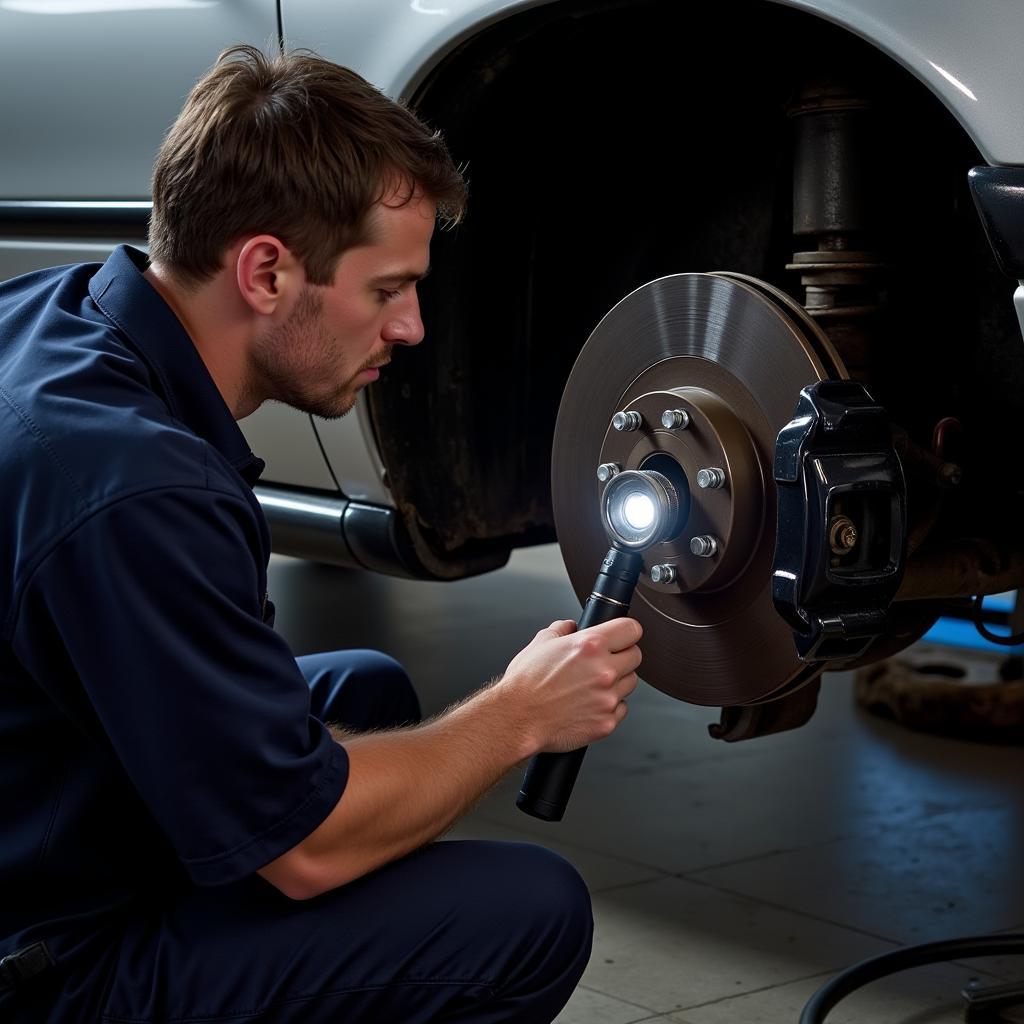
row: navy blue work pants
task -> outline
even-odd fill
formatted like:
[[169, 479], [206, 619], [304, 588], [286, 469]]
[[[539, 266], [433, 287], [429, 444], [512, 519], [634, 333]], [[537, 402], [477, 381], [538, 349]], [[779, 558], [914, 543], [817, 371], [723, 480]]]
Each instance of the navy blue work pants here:
[[[360, 879], [308, 901], [291, 901], [257, 876], [219, 889], [194, 887], [154, 917], [128, 925], [100, 1005], [102, 1024], [185, 1024], [418, 1024], [422, 1022], [538, 1024], [553, 1020], [574, 989], [590, 956], [592, 924], [589, 894], [574, 867], [546, 849], [528, 844], [482, 841], [442, 841], [431, 844]], [[375, 651], [344, 651], [298, 659], [311, 685], [314, 715], [358, 731], [418, 721], [419, 703], [403, 668], [395, 661]]]

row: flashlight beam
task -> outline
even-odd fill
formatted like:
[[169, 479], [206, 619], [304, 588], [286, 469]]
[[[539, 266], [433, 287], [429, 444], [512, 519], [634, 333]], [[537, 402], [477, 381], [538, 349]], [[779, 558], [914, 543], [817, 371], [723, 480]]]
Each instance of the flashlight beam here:
[[629, 495], [625, 500], [623, 506], [623, 516], [630, 526], [639, 531], [646, 530], [654, 521], [656, 513], [655, 503], [649, 495], [640, 492]]

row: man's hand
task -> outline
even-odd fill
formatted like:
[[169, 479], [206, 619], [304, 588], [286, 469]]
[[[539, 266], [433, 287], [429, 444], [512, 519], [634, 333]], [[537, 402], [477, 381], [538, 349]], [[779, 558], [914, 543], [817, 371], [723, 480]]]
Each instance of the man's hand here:
[[637, 686], [636, 670], [643, 659], [637, 644], [642, 635], [642, 627], [635, 619], [619, 618], [578, 632], [573, 620], [560, 620], [539, 631], [529, 645], [513, 659], [498, 686], [520, 702], [528, 717], [531, 740], [537, 751], [563, 752], [579, 748], [611, 734], [627, 713], [626, 699]]

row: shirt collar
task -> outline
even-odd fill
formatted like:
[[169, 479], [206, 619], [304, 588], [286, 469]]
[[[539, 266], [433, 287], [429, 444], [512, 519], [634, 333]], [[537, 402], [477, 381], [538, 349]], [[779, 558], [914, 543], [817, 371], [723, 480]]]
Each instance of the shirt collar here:
[[125, 244], [116, 248], [90, 282], [89, 292], [97, 306], [123, 333], [153, 371], [160, 392], [172, 415], [214, 446], [251, 486], [257, 482], [265, 464], [253, 454], [188, 334], [174, 312], [142, 274], [149, 263], [144, 253]]

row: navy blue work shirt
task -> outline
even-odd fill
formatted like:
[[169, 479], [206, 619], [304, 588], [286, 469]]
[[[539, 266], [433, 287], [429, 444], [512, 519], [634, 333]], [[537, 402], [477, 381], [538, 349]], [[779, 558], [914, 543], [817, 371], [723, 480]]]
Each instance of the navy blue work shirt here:
[[145, 278], [146, 256], [122, 246], [103, 264], [85, 264], [35, 272], [0, 286], [0, 957], [42, 938], [56, 958], [69, 960], [137, 908], [188, 885], [216, 886], [242, 879], [296, 845], [322, 822], [338, 801], [348, 777], [348, 755], [310, 711], [309, 690], [288, 647], [264, 620], [269, 533], [252, 487], [264, 465], [252, 453], [181, 322]]

